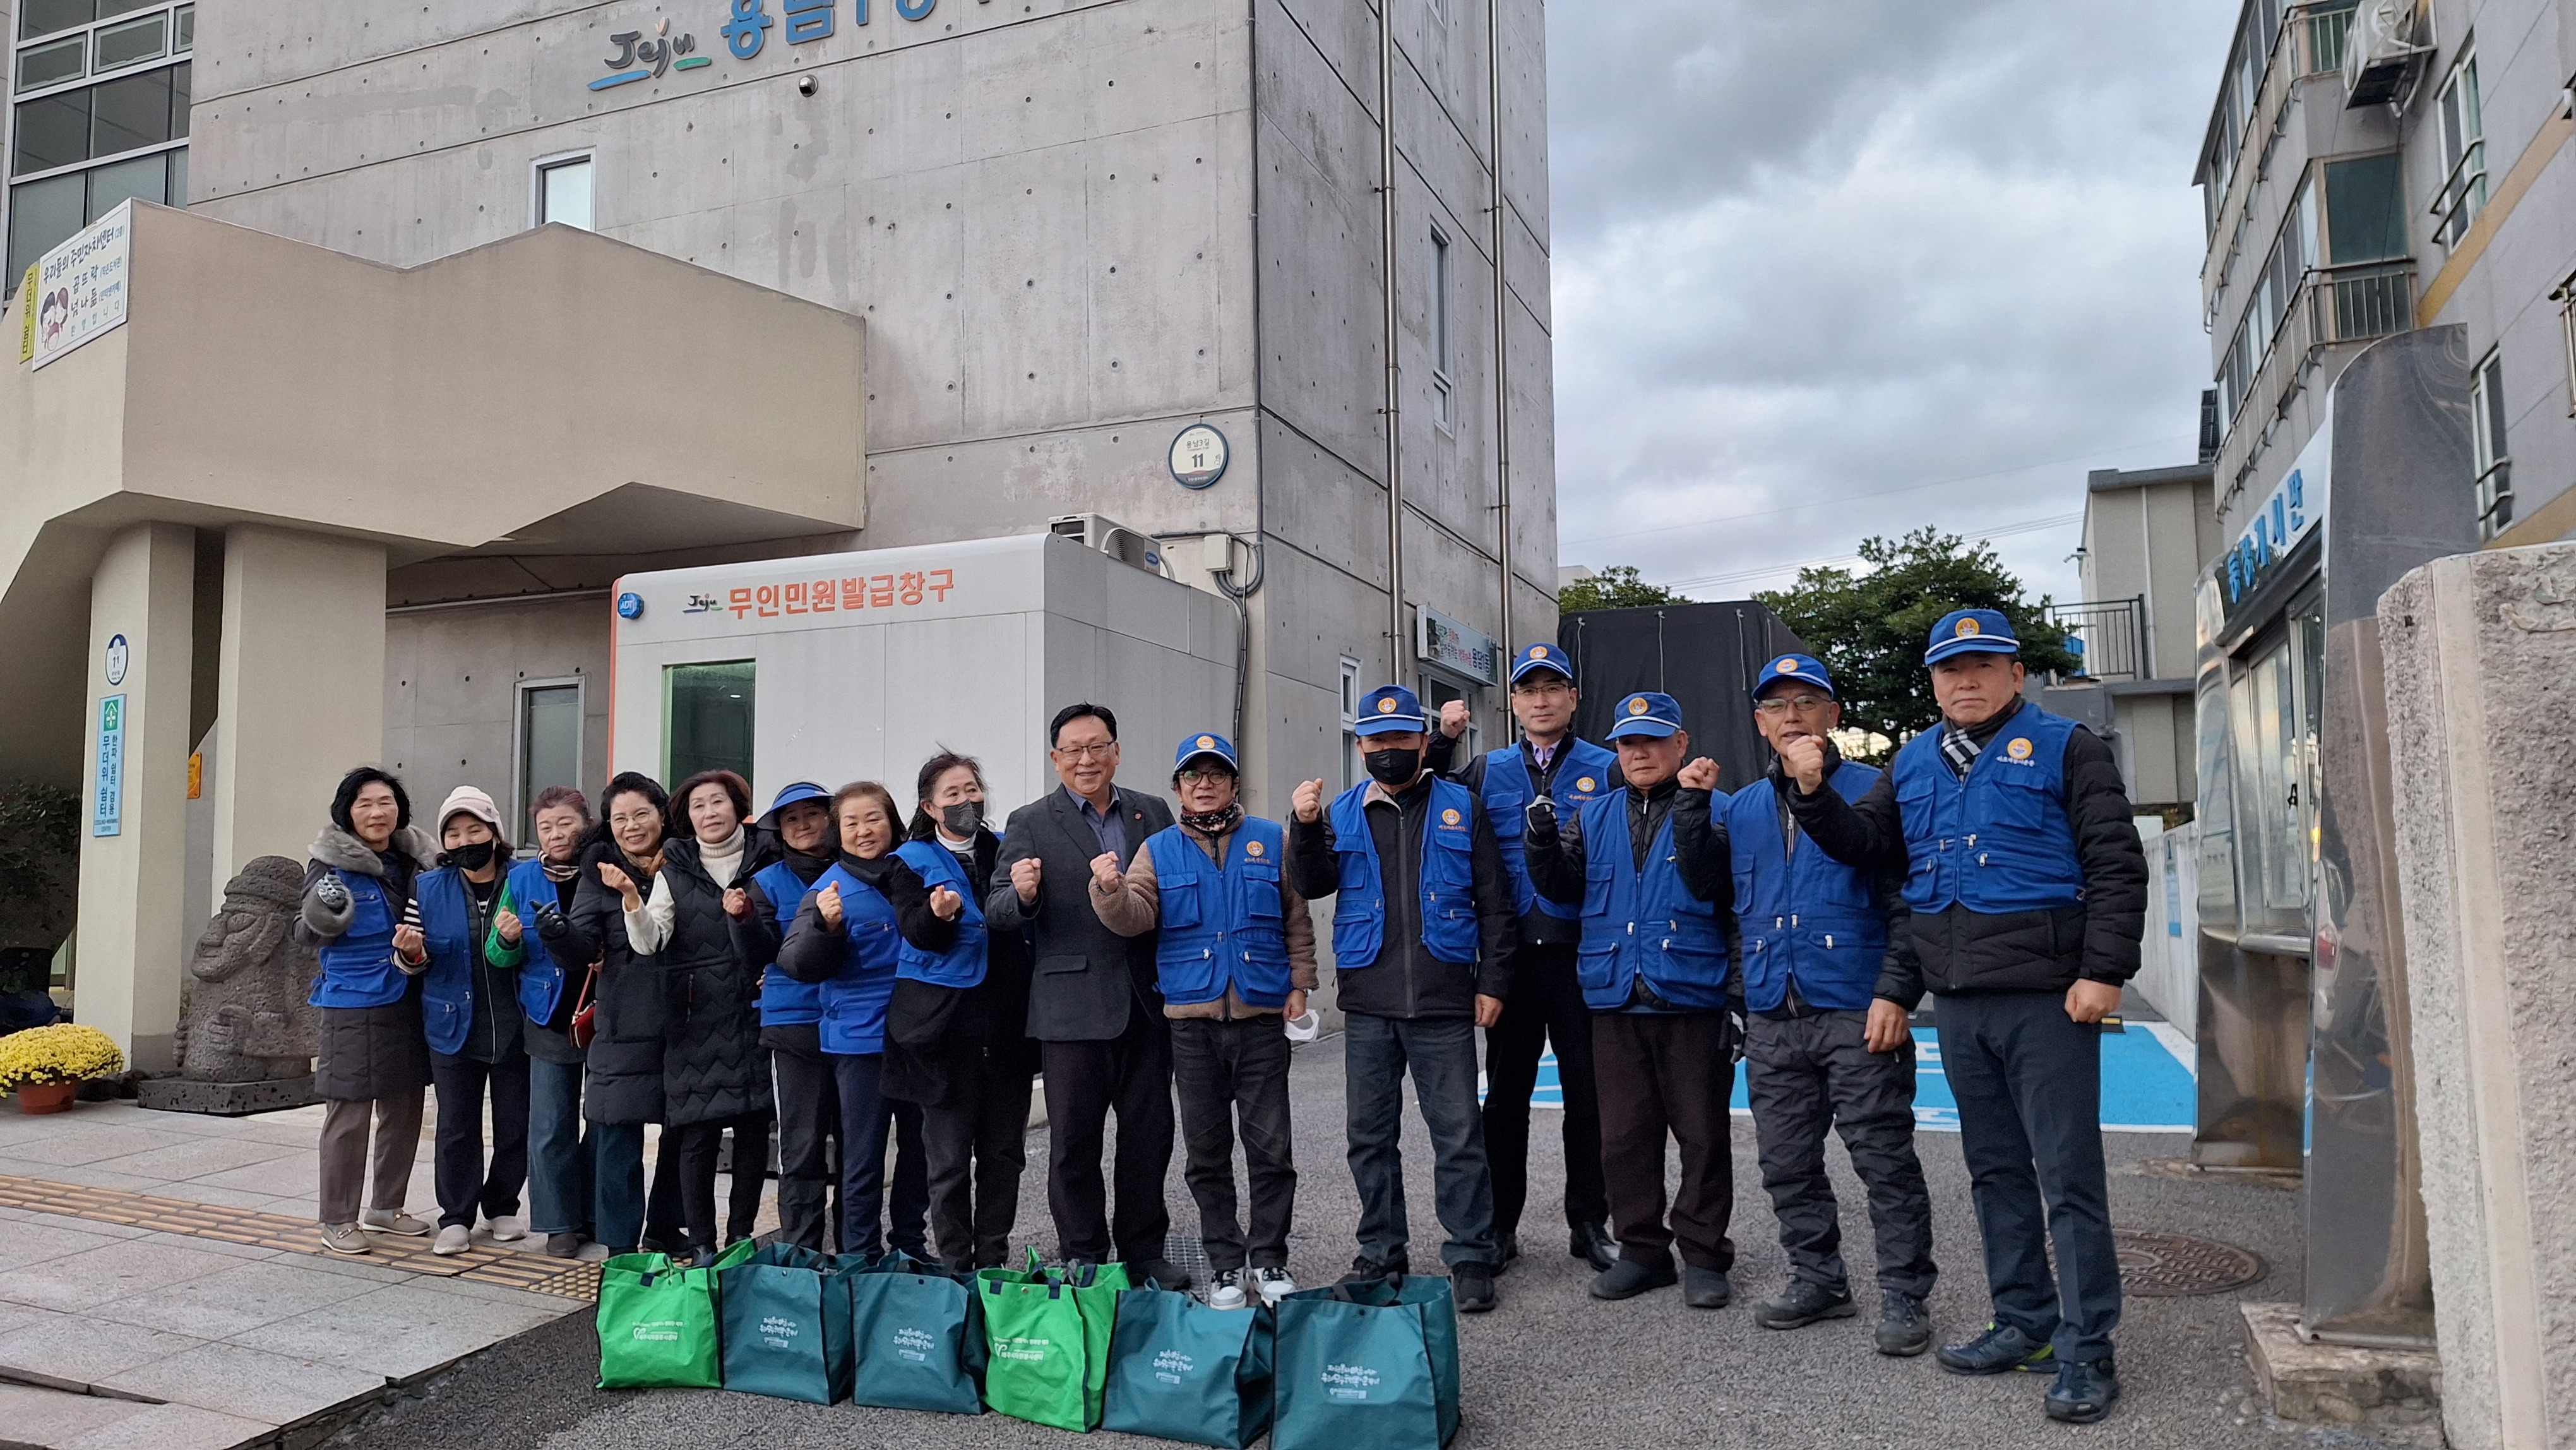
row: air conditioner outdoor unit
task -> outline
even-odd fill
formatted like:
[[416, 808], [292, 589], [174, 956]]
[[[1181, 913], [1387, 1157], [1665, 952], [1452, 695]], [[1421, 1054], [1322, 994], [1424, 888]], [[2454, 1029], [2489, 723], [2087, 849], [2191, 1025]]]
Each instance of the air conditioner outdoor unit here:
[[1169, 578], [1176, 576], [1159, 542], [1150, 536], [1096, 514], [1073, 514], [1049, 519], [1049, 532], [1076, 540], [1134, 567]]
[[2418, 70], [2435, 48], [2429, 0], [2363, 0], [2353, 15], [2345, 45], [2343, 73], [2348, 109], [2402, 101]]

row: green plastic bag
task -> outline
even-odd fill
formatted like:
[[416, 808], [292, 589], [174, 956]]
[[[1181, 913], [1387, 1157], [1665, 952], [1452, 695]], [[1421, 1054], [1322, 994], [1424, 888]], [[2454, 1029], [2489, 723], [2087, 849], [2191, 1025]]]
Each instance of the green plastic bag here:
[[1130, 1287], [1123, 1264], [1096, 1266], [1075, 1277], [1042, 1268], [1033, 1249], [1026, 1270], [987, 1269], [977, 1276], [989, 1351], [984, 1400], [995, 1411], [1040, 1424], [1084, 1433], [1099, 1424], [1118, 1295]]
[[861, 1265], [783, 1242], [759, 1249], [746, 1261], [721, 1271], [717, 1283], [723, 1383], [727, 1389], [828, 1405], [850, 1397], [853, 1370], [850, 1278]]
[[683, 1268], [663, 1253], [614, 1256], [603, 1264], [596, 1320], [601, 1351], [597, 1388], [722, 1387], [718, 1305], [718, 1273], [749, 1258], [759, 1247], [747, 1239], [707, 1268]]
[[1239, 1450], [1257, 1440], [1271, 1420], [1273, 1312], [1257, 1301], [1246, 1309], [1219, 1310], [1200, 1303], [1187, 1294], [1147, 1287], [1120, 1295], [1104, 1398], [1104, 1429]]
[[976, 1287], [963, 1276], [894, 1250], [848, 1276], [856, 1354], [855, 1404], [974, 1415], [983, 1413], [981, 1382], [986, 1366], [987, 1344]]
[[1278, 1306], [1276, 1341], [1276, 1411], [1271, 1450], [1440, 1450], [1458, 1429], [1460, 1389], [1455, 1308], [1447, 1278], [1408, 1275], [1403, 1278], [1333, 1286], [1289, 1295]]

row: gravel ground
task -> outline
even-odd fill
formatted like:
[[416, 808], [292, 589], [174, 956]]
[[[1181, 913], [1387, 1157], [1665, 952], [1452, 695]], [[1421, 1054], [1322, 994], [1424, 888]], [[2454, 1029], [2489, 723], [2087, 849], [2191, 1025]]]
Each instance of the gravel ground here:
[[[1527, 1256], [1499, 1281], [1502, 1305], [1491, 1315], [1462, 1317], [1463, 1446], [1766, 1447], [2086, 1444], [2220, 1449], [2372, 1446], [2368, 1439], [2267, 1424], [2244, 1367], [2235, 1301], [2295, 1298], [2301, 1250], [2296, 1195], [2259, 1186], [2155, 1177], [2137, 1165], [2188, 1150], [2179, 1136], [2112, 1135], [2112, 1199], [2118, 1224], [2213, 1237], [2254, 1251], [2270, 1268], [2265, 1278], [2235, 1293], [2193, 1298], [2130, 1298], [2118, 1341], [2125, 1395], [2111, 1420], [2094, 1428], [2056, 1425], [2041, 1415], [2042, 1377], [1960, 1378], [1941, 1373], [1930, 1357], [1890, 1360], [1870, 1348], [1876, 1292], [1861, 1286], [1862, 1316], [1782, 1334], [1754, 1326], [1747, 1305], [1786, 1279], [1785, 1261], [1752, 1162], [1749, 1121], [1737, 1119], [1737, 1302], [1723, 1311], [1691, 1311], [1669, 1290], [1611, 1305], [1583, 1292], [1589, 1269], [1566, 1255], [1546, 1210], [1563, 1181], [1549, 1114], [1539, 1114]], [[494, 1348], [433, 1383], [421, 1398], [393, 1403], [338, 1437], [350, 1450], [659, 1450], [663, 1447], [1032, 1446], [1067, 1442], [1063, 1433], [992, 1415], [972, 1418], [798, 1404], [723, 1392], [599, 1392], [591, 1388], [596, 1350], [588, 1315], [574, 1315]], [[1349, 1261], [1357, 1203], [1341, 1154], [1342, 1056], [1337, 1038], [1299, 1050], [1293, 1075], [1302, 1181], [1291, 1268], [1306, 1286], [1329, 1282]], [[1984, 1283], [1957, 1136], [1925, 1133], [1919, 1140], [1935, 1199], [1937, 1255], [1946, 1272], [1932, 1303], [1943, 1340], [1961, 1338], [1985, 1319]], [[1427, 1141], [1410, 1114], [1405, 1146], [1418, 1262], [1436, 1259]], [[1043, 1205], [1044, 1130], [1032, 1134], [1019, 1231], [1024, 1239], [1051, 1246]], [[1870, 1232], [1858, 1187], [1838, 1147], [1831, 1156], [1845, 1215], [1847, 1253], [1864, 1260]], [[1196, 1226], [1176, 1160], [1167, 1188], [1179, 1232]]]

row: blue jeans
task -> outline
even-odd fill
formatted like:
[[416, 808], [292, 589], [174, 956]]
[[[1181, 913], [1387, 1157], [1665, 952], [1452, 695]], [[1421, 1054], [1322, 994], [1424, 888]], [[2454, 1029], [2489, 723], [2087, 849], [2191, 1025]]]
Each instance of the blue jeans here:
[[530, 1231], [538, 1235], [579, 1232], [591, 1225], [591, 1143], [585, 1140], [580, 1104], [585, 1068], [581, 1063], [556, 1063], [531, 1056], [528, 1132]]
[[[917, 1257], [927, 1258], [928, 1179], [921, 1135], [922, 1115], [918, 1105], [886, 1099], [881, 1093], [883, 1054], [825, 1054], [836, 1080], [841, 1123], [841, 1252], [875, 1254], [891, 1243]], [[888, 1125], [895, 1126], [898, 1149], [890, 1227], [881, 1221], [887, 1208], [884, 1161]]]
[[1362, 1203], [1357, 1239], [1361, 1253], [1386, 1265], [1406, 1262], [1408, 1235], [1400, 1150], [1403, 1080], [1409, 1068], [1434, 1155], [1435, 1210], [1447, 1237], [1441, 1257], [1451, 1267], [1464, 1263], [1492, 1264], [1495, 1257], [1493, 1195], [1478, 1103], [1475, 1029], [1470, 1019], [1400, 1020], [1348, 1012], [1345, 1035], [1348, 1160]]
[[631, 1251], [640, 1243], [647, 1208], [643, 1157], [644, 1125], [639, 1123], [594, 1123], [590, 1125], [593, 1181], [593, 1223], [596, 1240], [614, 1251]]

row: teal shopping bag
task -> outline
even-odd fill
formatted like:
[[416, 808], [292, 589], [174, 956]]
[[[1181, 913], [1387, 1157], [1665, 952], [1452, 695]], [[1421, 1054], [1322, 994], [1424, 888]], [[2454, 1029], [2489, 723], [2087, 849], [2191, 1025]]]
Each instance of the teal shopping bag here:
[[861, 1405], [980, 1415], [986, 1354], [985, 1334], [978, 1297], [969, 1282], [939, 1265], [915, 1260], [897, 1250], [848, 1275], [856, 1358], [853, 1401]]
[[1456, 1432], [1459, 1418], [1459, 1376], [1455, 1311], [1448, 1279], [1408, 1276], [1293, 1293], [1278, 1305], [1276, 1336], [1276, 1412], [1272, 1450], [1440, 1450]]
[[1272, 1410], [1272, 1310], [1257, 1303], [1247, 1309], [1217, 1310], [1187, 1295], [1149, 1287], [1122, 1293], [1118, 1299], [1104, 1395], [1102, 1428], [1236, 1450], [1249, 1445], [1268, 1427]]
[[766, 1245], [719, 1275], [722, 1373], [726, 1389], [829, 1405], [850, 1396], [853, 1372], [851, 1299], [847, 1279], [858, 1266], [789, 1243]]

